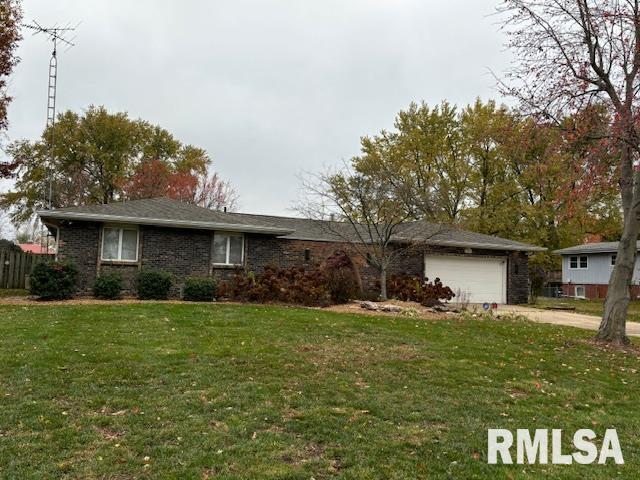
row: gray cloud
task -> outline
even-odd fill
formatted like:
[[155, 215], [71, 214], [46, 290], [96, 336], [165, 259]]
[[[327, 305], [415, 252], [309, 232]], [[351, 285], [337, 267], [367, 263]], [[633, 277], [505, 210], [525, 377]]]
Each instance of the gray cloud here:
[[[81, 21], [75, 48], [60, 54], [58, 108], [80, 110], [94, 103], [160, 124], [176, 134], [179, 139], [207, 149], [217, 170], [235, 185], [241, 196], [241, 210], [262, 213], [285, 214], [298, 194], [298, 172], [319, 169], [358, 154], [359, 137], [391, 126], [397, 111], [422, 98], [433, 105], [444, 99], [460, 104], [497, 96], [489, 70], [503, 71], [509, 59], [492, 13], [496, 0], [414, 0], [334, 0], [124, 1], [24, 0], [25, 20], [35, 19], [44, 24]], [[10, 139], [35, 138], [41, 133], [45, 121], [46, 79], [50, 47], [43, 38], [26, 34], [18, 54], [23, 58], [9, 86], [15, 99], [10, 108]]]

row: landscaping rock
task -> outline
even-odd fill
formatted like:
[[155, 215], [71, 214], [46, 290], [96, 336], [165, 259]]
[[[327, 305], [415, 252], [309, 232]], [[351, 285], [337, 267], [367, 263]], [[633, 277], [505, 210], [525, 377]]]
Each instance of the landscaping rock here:
[[403, 312], [404, 308], [400, 306], [391, 304], [378, 304], [374, 302], [368, 301], [364, 301], [360, 303], [361, 308], [373, 311], [377, 311], [395, 313], [399, 313]]
[[378, 311], [379, 309], [378, 305], [376, 303], [369, 301], [364, 301], [360, 303], [361, 308], [362, 308], [373, 311]]
[[401, 307], [396, 305], [390, 304], [384, 304], [379, 307], [380, 312], [381, 311], [386, 312], [399, 313], [405, 310]]

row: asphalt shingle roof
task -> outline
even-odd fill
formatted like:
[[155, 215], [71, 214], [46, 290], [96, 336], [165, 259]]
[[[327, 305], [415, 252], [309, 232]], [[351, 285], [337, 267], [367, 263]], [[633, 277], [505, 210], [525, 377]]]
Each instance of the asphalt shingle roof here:
[[[618, 249], [619, 242], [599, 242], [597, 243], [591, 243], [580, 245], [570, 247], [554, 251], [554, 253], [562, 255], [589, 253], [615, 253]], [[640, 240], [637, 244], [638, 251], [640, 251]]]
[[[54, 219], [148, 224], [175, 227], [238, 231], [271, 234], [284, 238], [325, 241], [341, 241], [347, 236], [357, 237], [351, 225], [343, 222], [331, 222], [310, 219], [214, 211], [190, 204], [165, 198], [156, 198], [113, 203], [63, 208], [37, 212], [43, 220]], [[479, 248], [496, 250], [541, 251], [546, 249], [515, 241], [419, 221], [406, 223], [399, 230], [396, 241], [423, 241], [429, 244], [460, 247]]]

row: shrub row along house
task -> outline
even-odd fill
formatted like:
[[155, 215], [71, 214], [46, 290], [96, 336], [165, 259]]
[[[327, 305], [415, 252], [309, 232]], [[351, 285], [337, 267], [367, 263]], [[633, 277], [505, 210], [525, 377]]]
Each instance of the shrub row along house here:
[[[259, 272], [269, 265], [284, 268], [296, 266], [312, 269], [339, 249], [350, 251], [351, 244], [335, 233], [337, 227], [345, 230], [354, 227], [345, 223], [283, 217], [220, 212], [164, 198], [157, 198], [99, 205], [83, 206], [40, 211], [39, 216], [57, 240], [59, 259], [73, 260], [80, 272], [79, 293], [88, 293], [97, 276], [117, 272], [123, 276], [125, 293], [135, 293], [137, 273], [142, 269], [160, 269], [172, 273], [180, 286], [188, 276], [211, 276], [219, 280], [228, 278], [239, 272]], [[412, 222], [401, 226], [393, 242], [399, 247], [410, 242], [414, 245], [389, 269], [388, 273], [440, 279], [455, 291], [464, 292], [470, 302], [522, 303], [528, 300], [528, 254], [542, 248], [505, 239], [456, 229], [444, 229], [425, 222]], [[365, 258], [354, 258], [364, 291], [375, 291], [379, 273], [368, 264]]]

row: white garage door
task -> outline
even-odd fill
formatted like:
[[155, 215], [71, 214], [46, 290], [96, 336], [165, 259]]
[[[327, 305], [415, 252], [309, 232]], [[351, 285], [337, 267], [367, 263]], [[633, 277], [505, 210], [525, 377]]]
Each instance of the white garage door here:
[[431, 282], [438, 276], [444, 285], [450, 287], [457, 295], [458, 289], [462, 292], [467, 292], [470, 303], [506, 303], [506, 259], [463, 256], [425, 255], [425, 275]]

